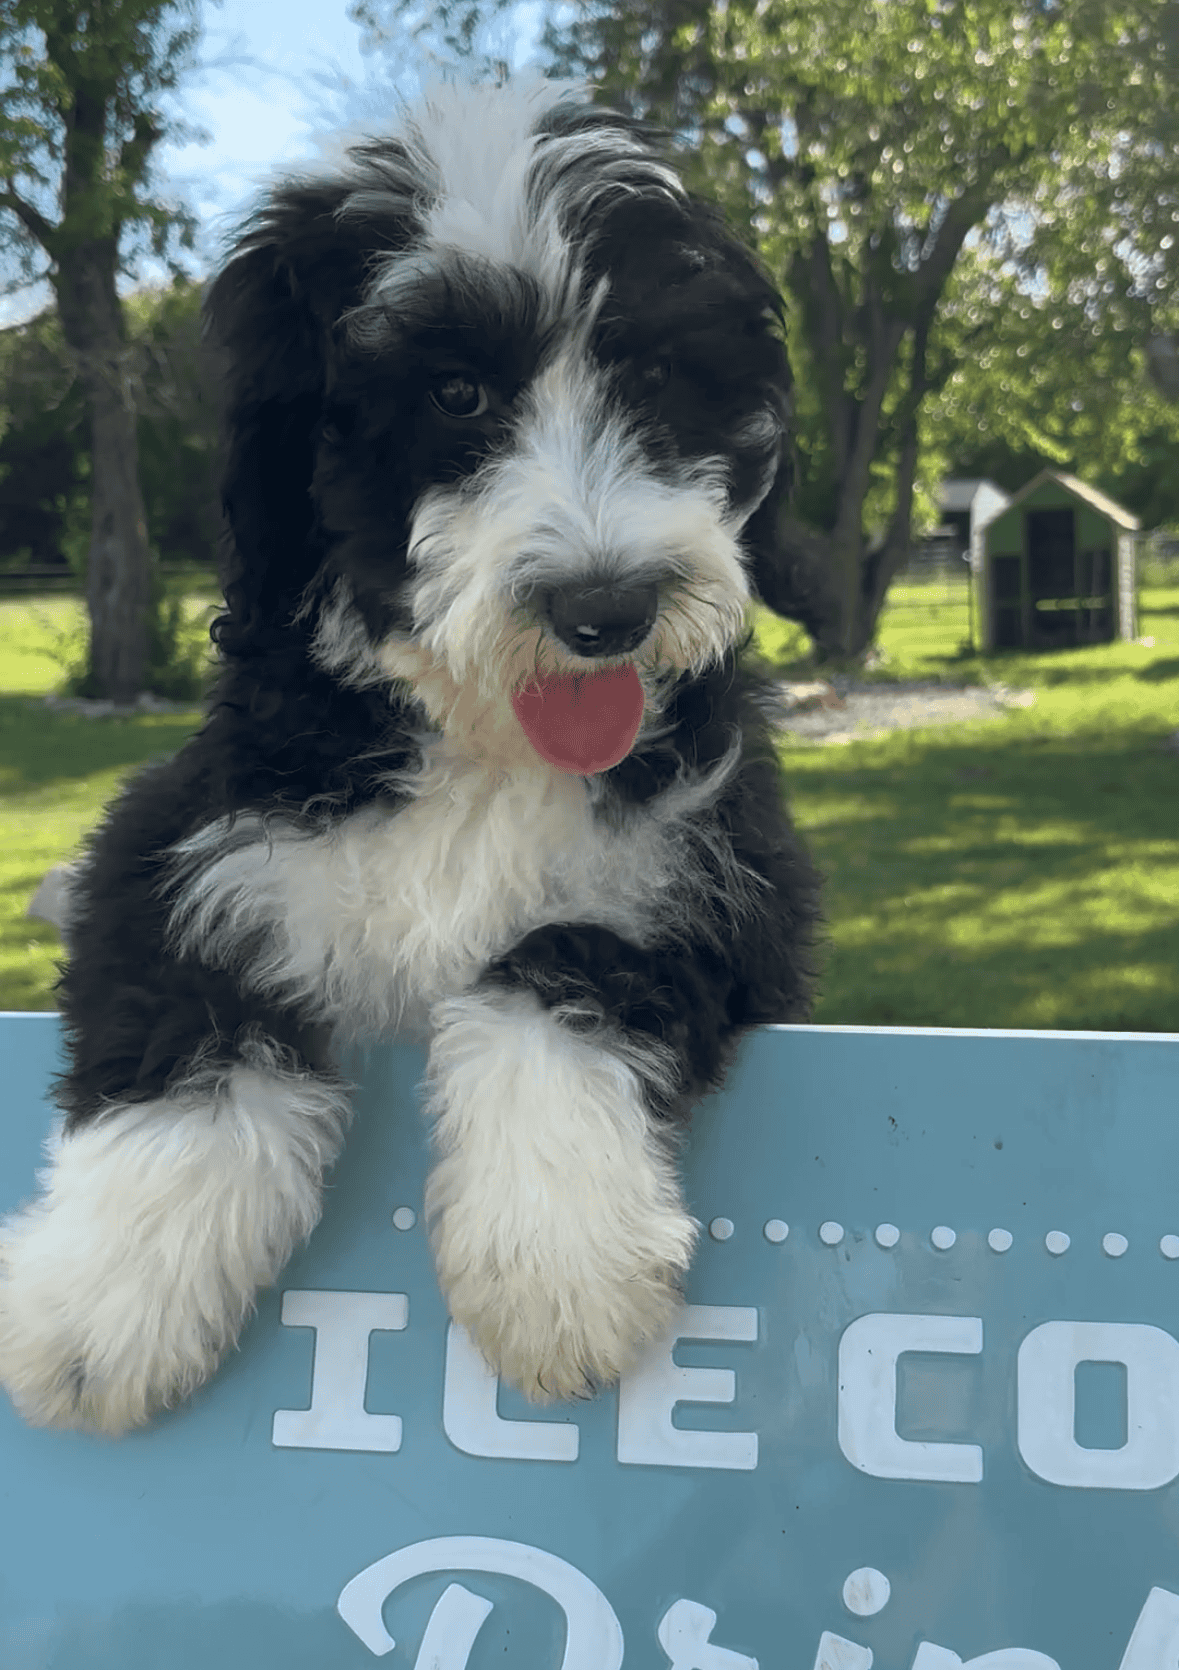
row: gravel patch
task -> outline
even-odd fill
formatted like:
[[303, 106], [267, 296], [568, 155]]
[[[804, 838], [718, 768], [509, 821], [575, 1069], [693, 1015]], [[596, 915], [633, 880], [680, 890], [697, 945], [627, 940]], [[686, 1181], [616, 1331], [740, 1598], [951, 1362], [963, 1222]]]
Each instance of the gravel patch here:
[[131, 704], [116, 704], [113, 700], [69, 697], [50, 694], [43, 698], [44, 705], [51, 711], [73, 713], [89, 718], [118, 717], [129, 717], [144, 713], [168, 714], [186, 712], [199, 705], [199, 701], [178, 702], [159, 697], [149, 692], [142, 692]]
[[[1007, 709], [1034, 705], [1034, 692], [998, 686], [950, 686], [933, 682], [885, 683], [859, 683], [837, 676], [829, 681], [784, 682], [779, 685], [778, 725], [800, 739], [820, 744], [837, 744], [880, 736], [897, 729], [911, 729], [999, 717]], [[88, 718], [124, 717], [146, 712], [161, 714], [189, 711], [196, 703], [169, 701], [144, 692], [132, 705], [118, 706], [110, 701], [48, 695], [42, 699], [50, 711], [75, 713]], [[1179, 747], [1178, 732], [1168, 746]]]
[[1034, 692], [998, 686], [952, 686], [931, 682], [868, 684], [837, 678], [827, 681], [780, 684], [780, 727], [800, 739], [823, 745], [840, 744], [884, 735], [892, 731], [999, 718], [1007, 709], [1034, 706]]

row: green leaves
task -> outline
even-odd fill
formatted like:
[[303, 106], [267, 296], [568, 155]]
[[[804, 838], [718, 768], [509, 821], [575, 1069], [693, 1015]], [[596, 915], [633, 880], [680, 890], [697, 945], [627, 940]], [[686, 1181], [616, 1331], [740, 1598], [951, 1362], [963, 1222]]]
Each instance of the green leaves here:
[[[1129, 477], [1151, 496], [1150, 461], [1173, 430], [1157, 389], [1178, 384], [1179, 303], [1179, 0], [627, 0], [580, 0], [550, 11], [542, 40], [550, 69], [590, 79], [606, 100], [671, 131], [688, 185], [720, 199], [786, 289], [790, 353], [796, 371], [801, 478], [794, 510], [821, 540], [782, 537], [790, 560], [803, 566], [807, 550], [826, 549], [833, 582], [832, 643], [852, 655], [870, 641], [883, 588], [908, 548], [913, 501], [944, 466], [989, 454], [981, 437], [1002, 433], [1006, 464], [1068, 461], [1124, 498]], [[419, 44], [443, 38], [443, 57], [473, 60], [480, 29], [502, 16], [503, 0], [446, 0], [433, 11], [414, 0], [360, 0], [354, 12], [388, 41], [403, 22]], [[1156, 392], [1146, 398], [1141, 355], [1153, 340]]]
[[190, 61], [199, 32], [200, 0], [0, 0], [0, 212], [10, 246], [33, 241], [56, 263], [72, 247], [86, 239], [119, 239], [127, 227], [141, 225], [162, 253], [174, 234], [191, 236], [190, 218], [152, 192], [152, 156], [160, 141], [179, 132], [179, 124], [167, 113], [166, 99]]
[[[212, 568], [219, 523], [215, 464], [217, 447], [216, 405], [200, 340], [200, 285], [178, 281], [169, 288], [141, 290], [123, 299], [128, 341], [127, 368], [136, 409], [141, 481], [151, 544], [164, 561]], [[29, 322], [0, 332], [0, 562], [46, 562], [64, 550], [78, 573], [84, 569], [90, 522], [90, 440], [83, 391], [55, 311], [49, 310]]]
[[927, 448], [968, 475], [989, 475], [1010, 489], [1020, 486], [1044, 465], [1067, 468], [1115, 496], [1150, 526], [1179, 521], [1179, 484], [1173, 462], [1179, 454], [1179, 403], [1165, 399], [1148, 375], [1147, 357], [1127, 311], [1116, 305], [1116, 293], [1095, 308], [1086, 293], [1055, 295], [1043, 289], [1029, 295], [1017, 271], [980, 246], [966, 251], [948, 288], [939, 318], [938, 341], [950, 372], [929, 402], [923, 420]]

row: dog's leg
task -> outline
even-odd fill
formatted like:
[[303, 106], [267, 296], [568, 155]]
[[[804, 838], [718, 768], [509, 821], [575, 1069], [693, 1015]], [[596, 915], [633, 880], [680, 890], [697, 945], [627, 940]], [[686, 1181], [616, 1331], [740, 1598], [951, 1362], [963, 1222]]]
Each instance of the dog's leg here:
[[176, 1403], [207, 1378], [237, 1335], [259, 1287], [270, 1283], [319, 1218], [322, 1173], [339, 1150], [348, 1115], [347, 1095], [339, 1084], [301, 1068], [292, 1051], [258, 1041], [231, 1061], [206, 1062], [164, 1096], [143, 1103], [115, 1104], [52, 1141], [41, 1195], [0, 1225], [0, 1378], [21, 1414], [33, 1424], [80, 1427], [115, 1435], [146, 1420], [155, 1409]]
[[534, 1398], [574, 1396], [616, 1379], [643, 1342], [663, 1332], [675, 1309], [697, 1231], [682, 1202], [670, 1131], [653, 1120], [644, 1105], [642, 1078], [667, 1072], [656, 1047], [616, 1037], [579, 1035], [527, 992], [476, 992], [438, 1005], [430, 1061], [431, 1106], [438, 1160], [428, 1183], [426, 1202], [439, 1278], [454, 1319], [464, 1325], [495, 1369]]

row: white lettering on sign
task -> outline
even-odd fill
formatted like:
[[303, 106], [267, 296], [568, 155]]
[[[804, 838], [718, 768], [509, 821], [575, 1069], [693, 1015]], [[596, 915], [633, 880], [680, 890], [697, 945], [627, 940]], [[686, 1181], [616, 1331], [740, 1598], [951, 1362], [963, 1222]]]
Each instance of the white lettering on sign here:
[[1040, 1652], [1023, 1648], [1004, 1648], [964, 1662], [957, 1653], [924, 1641], [919, 1647], [911, 1670], [1061, 1670], [1058, 1661]]
[[494, 1608], [492, 1603], [457, 1584], [450, 1584], [440, 1597], [428, 1618], [413, 1670], [466, 1670], [470, 1654], [483, 1623]]
[[[454, 1571], [492, 1573], [517, 1578], [555, 1599], [566, 1616], [566, 1642], [560, 1670], [622, 1670], [623, 1636], [617, 1617], [605, 1596], [580, 1570], [554, 1555], [526, 1544], [475, 1536], [453, 1536], [421, 1542], [399, 1549], [372, 1564], [347, 1583], [336, 1602], [340, 1617], [374, 1656], [384, 1656], [397, 1645], [383, 1624], [383, 1604], [396, 1589], [417, 1576]], [[444, 1593], [430, 1618], [416, 1670], [463, 1670], [477, 1631], [491, 1607], [457, 1585], [458, 1593], [449, 1603]], [[432, 1661], [423, 1654], [433, 1630]]]
[[852, 1322], [840, 1337], [838, 1367], [838, 1442], [846, 1458], [861, 1471], [880, 1478], [979, 1483], [983, 1475], [983, 1451], [978, 1445], [904, 1440], [896, 1431], [898, 1359], [905, 1353], [978, 1354], [983, 1350], [983, 1326], [980, 1318], [917, 1314], [871, 1313]]
[[[1150, 1490], [1170, 1483], [1179, 1472], [1179, 1343], [1167, 1332], [1146, 1324], [1050, 1321], [1034, 1329], [1022, 1342], [1018, 1355], [1017, 1404], [1017, 1440], [1020, 1454], [1032, 1471], [1048, 1482], [1075, 1487]], [[1117, 1362], [1126, 1368], [1126, 1443], [1117, 1449], [1096, 1449], [1079, 1445], [1075, 1438], [1075, 1374], [1082, 1362]]]
[[688, 1599], [681, 1599], [673, 1604], [664, 1615], [657, 1628], [658, 1640], [670, 1660], [669, 1670], [758, 1670], [758, 1661], [744, 1654], [715, 1645], [710, 1638], [717, 1622], [717, 1614], [709, 1608]]
[[402, 1421], [397, 1415], [369, 1413], [364, 1406], [369, 1358], [369, 1338], [373, 1331], [402, 1331], [408, 1326], [408, 1297], [401, 1293], [289, 1290], [283, 1293], [281, 1319], [284, 1326], [314, 1329], [315, 1339], [310, 1408], [303, 1410], [279, 1409], [273, 1414], [272, 1441], [276, 1447], [304, 1447], [347, 1451], [396, 1452], [402, 1443]]
[[[1179, 1478], [1179, 1340], [1147, 1324], [1049, 1321], [1032, 1330], [1018, 1349], [1016, 1444], [1028, 1467], [1046, 1481], [1070, 1488], [1155, 1490]], [[983, 1478], [983, 1451], [978, 1444], [905, 1440], [896, 1429], [898, 1360], [907, 1353], [979, 1355], [984, 1345], [980, 1318], [884, 1312], [857, 1317], [838, 1342], [837, 1432], [840, 1449], [855, 1468], [877, 1478], [977, 1484]], [[732, 1368], [680, 1366], [672, 1355], [680, 1341], [757, 1342], [758, 1314], [754, 1307], [684, 1305], [671, 1331], [620, 1381], [616, 1458], [624, 1464], [751, 1471], [758, 1465], [758, 1433], [685, 1428], [674, 1425], [673, 1412], [682, 1403], [731, 1404], [736, 1399], [736, 1374]], [[282, 1295], [282, 1323], [315, 1330], [310, 1408], [275, 1410], [272, 1433], [275, 1446], [395, 1453], [402, 1444], [402, 1420], [395, 1414], [371, 1413], [364, 1407], [371, 1333], [406, 1329], [409, 1299], [403, 1294], [291, 1290]], [[510, 1460], [574, 1463], [579, 1455], [580, 1433], [572, 1419], [506, 1419], [498, 1413], [499, 1380], [461, 1329], [452, 1324], [447, 1335], [441, 1422], [450, 1441], [465, 1454]], [[1084, 1362], [1117, 1363], [1126, 1370], [1127, 1441], [1117, 1449], [1088, 1448], [1075, 1437], [1076, 1370]]]
[[497, 1409], [499, 1379], [460, 1326], [451, 1322], [448, 1330], [443, 1395], [443, 1427], [449, 1439], [460, 1450], [470, 1455], [508, 1459], [571, 1462], [578, 1459], [580, 1431], [571, 1421], [532, 1421], [503, 1419]]
[[1179, 1662], [1179, 1596], [1156, 1586], [1151, 1590], [1133, 1631], [1118, 1670], [1165, 1670]]
[[[620, 1624], [608, 1600], [589, 1578], [559, 1557], [529, 1545], [476, 1536], [454, 1536], [417, 1543], [397, 1550], [364, 1569], [345, 1585], [336, 1604], [340, 1617], [374, 1656], [384, 1656], [397, 1645], [382, 1621], [385, 1602], [399, 1587], [417, 1577], [451, 1572], [500, 1574], [517, 1578], [555, 1600], [566, 1616], [566, 1643], [560, 1670], [621, 1670], [624, 1645]], [[670, 1604], [657, 1625], [656, 1636], [669, 1660], [668, 1670], [758, 1670], [757, 1659], [712, 1642], [718, 1615], [707, 1606], [684, 1597]], [[413, 1670], [466, 1670], [477, 1635], [494, 1605], [457, 1583], [450, 1583], [435, 1605], [423, 1634]], [[1156, 1586], [1147, 1596], [1118, 1670], [1172, 1670], [1179, 1659], [1179, 1596]], [[964, 1661], [956, 1651], [925, 1639], [919, 1644], [910, 1670], [1061, 1670], [1059, 1662], [1042, 1651], [1010, 1645]], [[873, 1650], [834, 1632], [822, 1632], [812, 1670], [872, 1670]]]
[[872, 1650], [838, 1635], [825, 1631], [821, 1637], [814, 1664], [813, 1670], [871, 1670], [873, 1659]]
[[673, 1361], [673, 1349], [682, 1340], [755, 1342], [758, 1336], [758, 1312], [752, 1307], [685, 1305], [669, 1334], [649, 1349], [634, 1370], [623, 1377], [619, 1386], [617, 1460], [625, 1464], [752, 1470], [758, 1465], [758, 1434], [748, 1431], [687, 1430], [673, 1425], [672, 1414], [678, 1402], [725, 1404], [736, 1400], [736, 1374], [730, 1369], [680, 1366]]

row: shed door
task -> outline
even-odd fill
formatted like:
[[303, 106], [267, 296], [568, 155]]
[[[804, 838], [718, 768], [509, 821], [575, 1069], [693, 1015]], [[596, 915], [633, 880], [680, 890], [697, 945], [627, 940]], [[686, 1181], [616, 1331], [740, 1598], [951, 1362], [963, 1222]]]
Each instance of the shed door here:
[[991, 590], [993, 610], [993, 642], [995, 648], [1016, 648], [1022, 643], [1022, 560], [1017, 554], [995, 555], [991, 565]]
[[1076, 643], [1078, 634], [1078, 615], [1074, 511], [1070, 508], [1029, 511], [1026, 516], [1029, 588], [1033, 645]]

